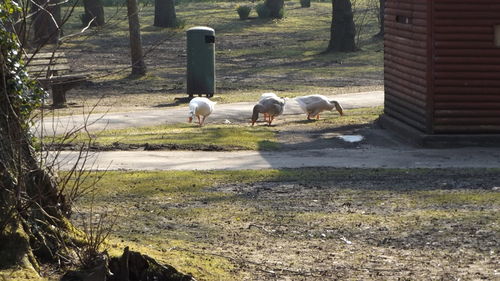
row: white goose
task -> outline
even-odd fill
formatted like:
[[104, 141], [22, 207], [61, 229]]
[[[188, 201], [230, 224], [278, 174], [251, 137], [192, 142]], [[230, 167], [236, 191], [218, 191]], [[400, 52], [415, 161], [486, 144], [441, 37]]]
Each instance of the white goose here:
[[[213, 111], [214, 110], [214, 106], [216, 103], [204, 97], [195, 97], [190, 101], [189, 106], [189, 116], [188, 120], [190, 124], [191, 123], [195, 115], [197, 117], [199, 125], [202, 126], [204, 122], [206, 117], [210, 115]], [[200, 120], [200, 116], [202, 116], [201, 118]]]
[[319, 114], [324, 111], [329, 110], [333, 110], [334, 108], [338, 111], [340, 115], [343, 115], [343, 109], [341, 105], [336, 101], [332, 100], [328, 100], [328, 98], [322, 95], [311, 95], [307, 96], [296, 97], [295, 99], [302, 109], [307, 115], [307, 119], [309, 120], [313, 117], [316, 117], [316, 119], [319, 119]]
[[[263, 113], [265, 121], [267, 121], [270, 126], [275, 117], [280, 115], [283, 113], [285, 105], [287, 98], [281, 98], [272, 93], [266, 93], [261, 96], [260, 101], [255, 105], [253, 109], [252, 122], [252, 126], [254, 125], [258, 118], [259, 113]], [[272, 94], [265, 97], [263, 96], [267, 94]]]

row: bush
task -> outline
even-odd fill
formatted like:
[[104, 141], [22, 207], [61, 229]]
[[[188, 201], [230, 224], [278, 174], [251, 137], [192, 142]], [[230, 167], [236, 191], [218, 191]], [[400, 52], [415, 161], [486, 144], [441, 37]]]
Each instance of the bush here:
[[300, 0], [301, 7], [303, 8], [307, 8], [311, 6], [311, 1], [309, 0]]
[[270, 17], [271, 16], [271, 12], [267, 6], [263, 3], [259, 3], [255, 8], [259, 18], [264, 19], [266, 19]]
[[247, 19], [251, 10], [251, 7], [249, 6], [238, 6], [236, 10], [241, 20]]
[[178, 18], [177, 16], [175, 20], [176, 21], [175, 25], [176, 23], [175, 27], [180, 29], [184, 28], [186, 24], [186, 20]]

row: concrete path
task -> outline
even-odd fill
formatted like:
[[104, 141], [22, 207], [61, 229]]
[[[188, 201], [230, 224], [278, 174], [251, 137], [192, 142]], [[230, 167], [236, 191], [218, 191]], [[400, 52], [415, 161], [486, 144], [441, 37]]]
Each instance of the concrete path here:
[[[121, 113], [95, 114], [88, 116], [77, 115], [71, 116], [65, 116], [53, 119], [49, 118], [45, 119], [43, 123], [43, 134], [47, 136], [58, 135], [65, 133], [76, 128], [81, 128], [87, 117], [88, 131], [98, 131], [106, 129], [121, 129], [129, 127], [156, 126], [154, 125], [169, 124], [187, 122], [188, 111], [187, 106], [180, 107]], [[217, 104], [214, 111], [207, 119], [207, 123], [221, 123], [227, 120], [234, 122], [246, 122], [250, 120], [255, 102], [240, 102], [242, 103], [222, 104]], [[332, 96], [331, 98], [340, 102], [344, 108], [348, 109], [364, 107], [370, 107], [383, 105], [383, 91], [374, 91], [359, 93], [347, 94]], [[284, 115], [303, 114], [301, 109], [295, 101], [291, 100], [287, 103]], [[42, 125], [39, 121], [35, 127], [35, 131], [38, 135], [42, 130]]]
[[[116, 151], [92, 153], [85, 166], [86, 169], [104, 170], [229, 170], [252, 169], [318, 167], [359, 168], [500, 168], [500, 149], [494, 148], [422, 149], [406, 145], [384, 146], [384, 147], [365, 145], [356, 148], [349, 149], [341, 148], [333, 148], [317, 150], [302, 150], [271, 152], [247, 151], [223, 152], [188, 151]], [[88, 127], [90, 131], [141, 126], [150, 126], [171, 123], [186, 122], [187, 107], [124, 113], [96, 114], [89, 116]], [[216, 105], [216, 111], [207, 119], [211, 124], [227, 121], [249, 121], [254, 103], [246, 103], [222, 104]], [[340, 95], [332, 97], [340, 102], [347, 109], [383, 105], [383, 91]], [[68, 130], [83, 125], [83, 116], [68, 116], [52, 120], [45, 120], [44, 127], [45, 134], [61, 134]], [[59, 168], [65, 170], [73, 166], [77, 158], [77, 153], [63, 150], [58, 158]], [[301, 108], [293, 101], [289, 101], [284, 114], [302, 114]], [[37, 129], [41, 128], [39, 123]]]
[[[103, 170], [233, 170], [252, 169], [320, 167], [355, 168], [500, 168], [500, 149], [486, 148], [432, 149], [398, 148], [397, 149], [373, 147], [360, 149], [345, 149], [339, 148], [315, 150], [304, 150], [280, 152], [238, 151], [232, 152], [152, 151], [121, 151], [101, 152], [92, 154], [87, 162], [86, 169]], [[72, 166], [75, 162], [75, 152], [62, 152], [59, 158], [59, 168], [65, 170]]]

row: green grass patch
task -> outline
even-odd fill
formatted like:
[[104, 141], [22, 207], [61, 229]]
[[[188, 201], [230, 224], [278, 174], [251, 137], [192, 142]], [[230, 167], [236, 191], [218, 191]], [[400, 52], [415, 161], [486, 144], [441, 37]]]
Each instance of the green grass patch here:
[[[266, 127], [253, 127], [233, 125], [209, 125], [202, 127], [191, 124], [178, 124], [176, 125], [166, 125], [151, 127], [145, 127], [114, 130], [107, 130], [91, 135], [93, 144], [100, 146], [110, 146], [118, 143], [123, 144], [144, 146], [142, 145], [176, 146], [175, 149], [199, 150], [203, 150], [207, 149], [212, 150], [269, 150], [279, 148], [276, 138], [276, 132]], [[87, 142], [90, 139], [88, 135], [81, 133], [71, 142], [75, 144]]]
[[500, 205], [500, 197], [497, 193], [489, 191], [479, 190], [474, 191], [468, 190], [448, 191], [444, 192], [444, 191], [439, 190], [437, 191], [428, 191], [417, 194], [418, 202], [421, 206], [437, 205], [454, 206], [452, 205], [462, 206], [467, 204], [474, 205], [480, 205], [485, 207], [491, 205]]
[[[103, 177], [99, 172], [95, 176], [102, 176], [97, 188], [97, 194], [100, 196], [150, 196], [167, 193], [178, 198], [182, 198], [186, 193], [202, 191], [205, 187], [233, 182], [239, 182], [246, 183], [256, 181], [266, 181], [279, 180], [283, 177], [287, 178], [292, 177], [296, 178], [301, 177], [300, 172], [271, 170], [261, 171], [248, 171], [182, 171], [160, 172], [145, 172], [141, 171], [133, 172], [109, 171]], [[314, 175], [308, 173], [309, 177], [314, 177]], [[94, 180], [90, 177], [89, 180]]]
[[334, 127], [338, 127], [354, 125], [362, 125], [371, 123], [375, 121], [383, 112], [383, 106], [378, 106], [380, 107], [361, 108], [345, 110], [343, 116], [339, 117], [338, 113], [333, 111], [329, 112], [323, 112], [321, 115], [323, 119], [315, 122], [316, 126], [325, 127], [323, 126]]
[[121, 149], [133, 148], [140, 146], [150, 149], [215, 150], [229, 151], [234, 150], [253, 150], [266, 151], [279, 149], [281, 145], [278, 139], [279, 132], [295, 129], [299, 126], [307, 126], [310, 130], [358, 125], [362, 126], [373, 122], [384, 112], [382, 107], [346, 110], [345, 115], [340, 118], [336, 112], [325, 112], [321, 120], [312, 122], [294, 116], [286, 120], [282, 125], [272, 127], [264, 126], [248, 126], [239, 124], [211, 125], [200, 127], [194, 124], [179, 124], [132, 128], [100, 131], [92, 134], [79, 133], [73, 138], [63, 141], [60, 136], [53, 139], [46, 139], [44, 143], [61, 143], [77, 145], [91, 141], [94, 147], [101, 147]]

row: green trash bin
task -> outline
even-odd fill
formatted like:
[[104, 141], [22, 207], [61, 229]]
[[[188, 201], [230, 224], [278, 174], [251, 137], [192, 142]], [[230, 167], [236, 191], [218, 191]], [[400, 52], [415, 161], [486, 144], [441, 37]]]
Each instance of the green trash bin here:
[[215, 33], [213, 28], [200, 26], [198, 27], [194, 27], [187, 30], [187, 92], [190, 98], [194, 95], [205, 95], [208, 97], [212, 97], [215, 92]]

